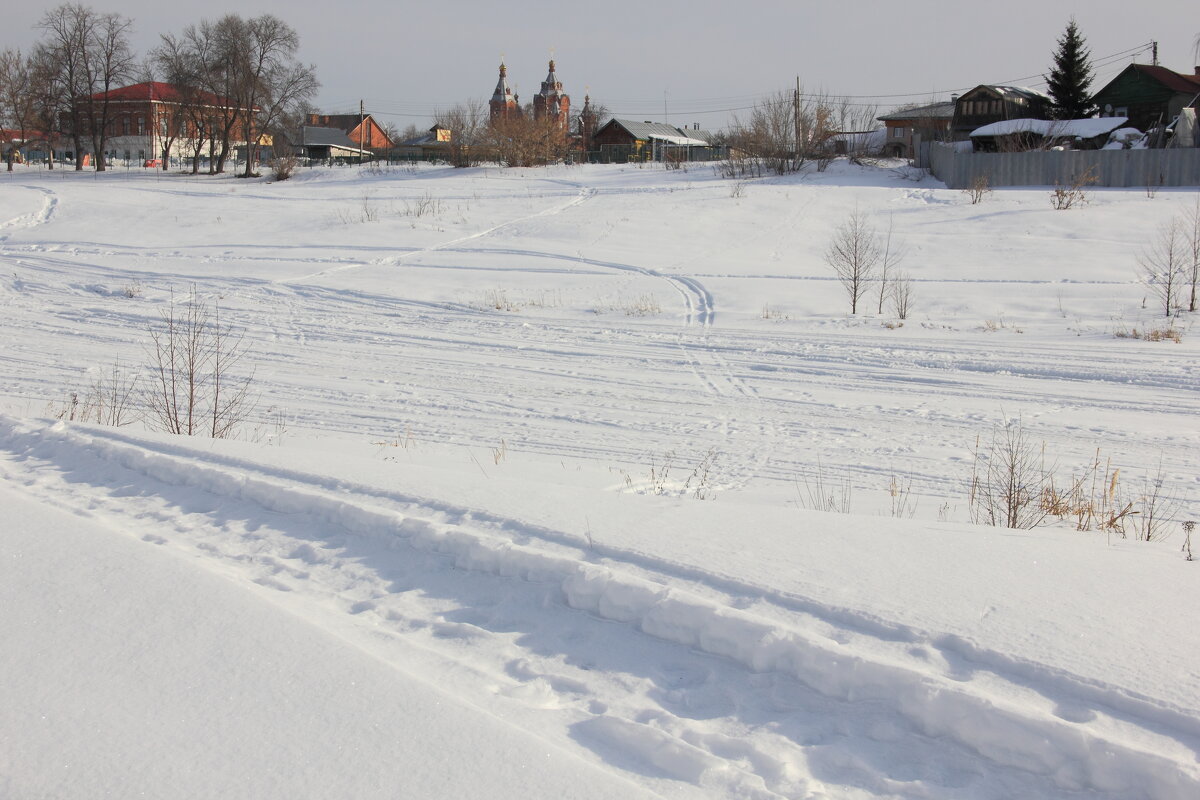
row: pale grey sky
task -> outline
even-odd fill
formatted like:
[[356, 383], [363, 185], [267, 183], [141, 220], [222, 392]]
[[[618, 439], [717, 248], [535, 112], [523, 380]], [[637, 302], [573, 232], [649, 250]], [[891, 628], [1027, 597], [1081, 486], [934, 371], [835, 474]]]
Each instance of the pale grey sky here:
[[[622, 5], [535, 0], [398, 3], [373, 0], [316, 3], [311, 0], [250, 0], [226, 7], [213, 4], [181, 6], [156, 0], [113, 0], [91, 4], [97, 11], [121, 13], [134, 19], [136, 49], [143, 54], [158, 43], [158, 35], [232, 11], [246, 17], [270, 12], [290, 22], [301, 36], [301, 59], [316, 65], [322, 85], [316, 104], [330, 113], [357, 111], [359, 99], [383, 121], [428, 126], [437, 108], [491, 95], [502, 55], [522, 99], [531, 100], [546, 72], [551, 52], [573, 107], [581, 105], [585, 91], [619, 116], [719, 128], [765, 93], [792, 87], [798, 74], [805, 89], [877, 103], [881, 113], [898, 104], [945, 98], [951, 92], [984, 83], [1016, 83], [1041, 89], [1055, 43], [1073, 14], [1097, 62], [1096, 89], [1133, 60], [1150, 63], [1150, 51], [1134, 52], [1157, 39], [1162, 65], [1189, 73], [1196, 63], [1195, 40], [1200, 31], [1200, 6], [1193, 0], [1007, 0], [997, 3], [921, 0], [840, 2], [799, 0], [748, 0], [707, 4], [674, 0]], [[28, 48], [40, 35], [32, 26], [53, 3], [21, 4], [6, 11], [0, 46]]]

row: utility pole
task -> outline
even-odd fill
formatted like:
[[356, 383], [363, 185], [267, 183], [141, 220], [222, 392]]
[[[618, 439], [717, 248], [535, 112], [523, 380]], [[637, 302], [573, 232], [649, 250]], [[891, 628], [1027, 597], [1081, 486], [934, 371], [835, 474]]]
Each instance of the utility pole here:
[[793, 102], [795, 135], [794, 140], [795, 148], [795, 152], [793, 156], [793, 163], [798, 163], [800, 158], [801, 142], [800, 101], [800, 79], [797, 74]]
[[360, 124], [359, 129], [360, 133], [359, 142], [360, 147], [359, 158], [360, 165], [364, 159], [364, 148], [365, 122], [364, 101], [360, 99]]
[[1159, 66], [1158, 45], [1158, 41], [1152, 41], [1152, 64], [1155, 66]]

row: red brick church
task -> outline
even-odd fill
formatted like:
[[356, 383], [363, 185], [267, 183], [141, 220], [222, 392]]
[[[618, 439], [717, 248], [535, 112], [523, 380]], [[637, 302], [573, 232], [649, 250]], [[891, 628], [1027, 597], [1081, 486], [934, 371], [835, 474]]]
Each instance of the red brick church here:
[[[533, 117], [536, 122], [545, 119], [552, 120], [565, 135], [569, 131], [570, 119], [570, 97], [563, 90], [562, 82], [558, 79], [554, 60], [550, 60], [547, 77], [541, 84], [541, 90], [533, 99]], [[494, 123], [522, 113], [519, 102], [519, 97], [514, 93], [508, 82], [506, 65], [502, 62], [499, 68], [499, 79], [489, 104], [490, 118]]]

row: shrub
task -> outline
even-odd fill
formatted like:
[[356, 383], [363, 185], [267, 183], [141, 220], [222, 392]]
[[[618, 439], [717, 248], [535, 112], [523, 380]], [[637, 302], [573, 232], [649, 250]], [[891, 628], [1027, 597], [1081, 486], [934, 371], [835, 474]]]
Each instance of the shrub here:
[[963, 191], [970, 199], [972, 205], [981, 203], [985, 195], [991, 193], [989, 176], [985, 175], [978, 175], [973, 178], [969, 187]]
[[217, 307], [211, 307], [193, 289], [182, 304], [172, 303], [160, 313], [161, 325], [150, 329], [151, 343], [147, 349], [149, 378], [149, 387], [144, 394], [147, 417], [151, 424], [169, 433], [188, 435], [208, 434], [213, 438], [228, 438], [252, 412], [255, 402], [251, 394], [252, 374], [238, 377], [233, 374], [245, 353], [242, 334], [234, 332], [230, 326], [221, 324]]
[[1053, 468], [1045, 466], [1043, 450], [1034, 445], [1024, 428], [1022, 419], [1018, 418], [993, 427], [990, 441], [984, 445], [978, 438], [972, 453], [972, 469], [968, 486], [972, 522], [1008, 528], [1027, 529], [1040, 525], [1050, 513], [1041, 501], [1044, 489], [1052, 484]]
[[1073, 207], [1086, 204], [1088, 200], [1084, 187], [1091, 186], [1099, 180], [1094, 166], [1072, 176], [1065, 186], [1056, 181], [1055, 188], [1051, 194], [1051, 202], [1054, 209], [1059, 210], [1067, 210]]
[[284, 181], [292, 177], [299, 163], [297, 156], [295, 154], [285, 153], [278, 156], [270, 162], [271, 174], [275, 181]]

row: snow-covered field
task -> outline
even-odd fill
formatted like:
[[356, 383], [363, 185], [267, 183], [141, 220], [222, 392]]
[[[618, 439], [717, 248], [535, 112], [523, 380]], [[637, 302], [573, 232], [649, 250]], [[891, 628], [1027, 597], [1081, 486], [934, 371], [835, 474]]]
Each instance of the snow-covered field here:
[[[994, 191], [980, 203], [899, 169], [834, 164], [827, 172], [740, 182], [717, 178], [712, 168], [313, 169], [285, 183], [136, 173], [0, 173], [0, 680], [0, 797], [302, 797], [1193, 798], [1200, 795], [1200, 568], [1185, 559], [1179, 522], [1200, 517], [1200, 334], [1184, 316], [1180, 344], [1114, 336], [1161, 326], [1136, 264], [1158, 227], [1196, 202], [1196, 191], [1093, 191], [1083, 208], [1053, 211], [1048, 188]], [[162, 310], [193, 290], [243, 333], [259, 405], [233, 441], [53, 420], [118, 362], [137, 371]], [[1064, 481], [1099, 459], [1116, 491], [1132, 500], [1160, 477], [1164, 540], [1146, 543], [1057, 523], [1028, 532], [972, 526], [966, 488], [974, 447], [1006, 419], [1017, 421]], [[857, 210], [902, 246], [915, 297], [904, 325], [870, 293], [856, 317], [823, 257], [833, 230]], [[852, 513], [813, 511], [820, 492]]]

